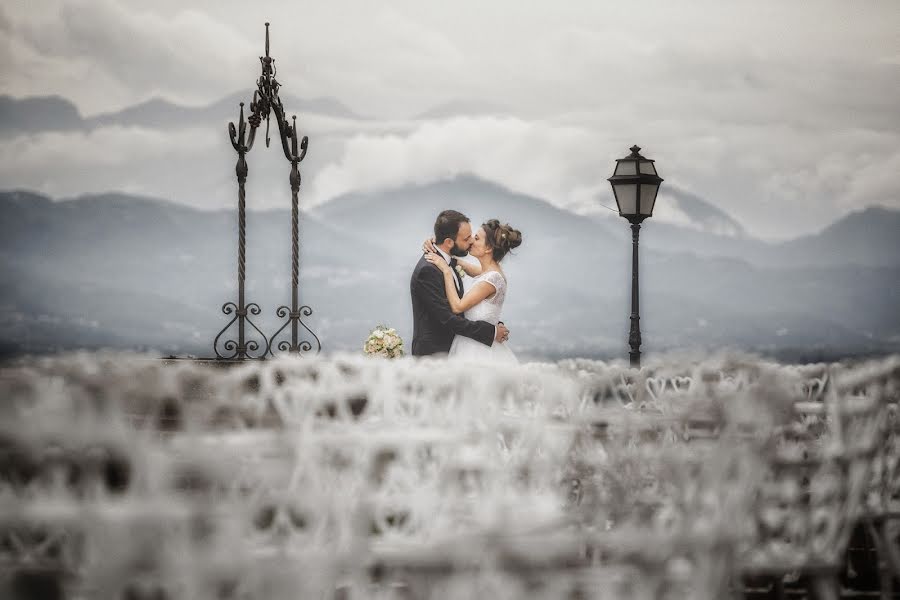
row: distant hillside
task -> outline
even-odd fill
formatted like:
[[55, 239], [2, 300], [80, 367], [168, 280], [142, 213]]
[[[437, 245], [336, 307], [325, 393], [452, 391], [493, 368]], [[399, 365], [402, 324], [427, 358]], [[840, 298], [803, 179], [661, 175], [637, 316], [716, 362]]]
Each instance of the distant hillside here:
[[[504, 319], [513, 328], [513, 346], [524, 356], [625, 355], [630, 301], [630, 233], [623, 222], [600, 223], [559, 210], [547, 203], [471, 177], [340, 198], [301, 218], [301, 301], [314, 308], [309, 323], [328, 350], [355, 349], [375, 323], [395, 325], [406, 339], [411, 335], [408, 277], [438, 211], [447, 207], [458, 208], [478, 223], [494, 215], [523, 230], [524, 244], [503, 263], [511, 284]], [[219, 307], [236, 296], [236, 214], [232, 211], [204, 212], [156, 199], [110, 194], [55, 202], [37, 193], [0, 192], [0, 274], [7, 283], [0, 291], [0, 348], [7, 352], [42, 351], [75, 347], [152, 347], [162, 352], [210, 354], [213, 337], [227, 321]], [[816, 357], [900, 348], [900, 267], [892, 266], [765, 268], [737, 259], [641, 247], [642, 330], [647, 353], [675, 347], [735, 346], [777, 353], [800, 351]], [[247, 298], [264, 308], [256, 323], [269, 334], [279, 327], [274, 309], [290, 300], [290, 214], [285, 210], [249, 213], [247, 237]], [[821, 233], [823, 238], [855, 248], [878, 242], [867, 227], [857, 228], [852, 216]], [[646, 238], [660, 237], [653, 224], [648, 222]], [[815, 235], [802, 244], [822, 244]]]
[[895, 266], [900, 264], [900, 211], [879, 207], [868, 207], [862, 210], [854, 212], [827, 227], [820, 233], [775, 245], [771, 252], [787, 265], [818, 265], [823, 266], [836, 264], [870, 266]]
[[[249, 107], [253, 97], [253, 89], [233, 93], [206, 106], [188, 107], [172, 103], [158, 98], [114, 112], [97, 115], [86, 120], [91, 127], [114, 124], [128, 126], [136, 125], [163, 129], [181, 127], [209, 122], [237, 121], [241, 102], [245, 102], [245, 115], [249, 115]], [[288, 115], [298, 114], [301, 119], [304, 114], [313, 114], [352, 119], [362, 119], [335, 98], [323, 98], [303, 99], [286, 94], [281, 98]]]
[[[126, 127], [136, 126], [163, 129], [174, 129], [192, 125], [215, 124], [230, 120], [237, 121], [240, 101], [245, 103], [245, 114], [249, 114], [249, 105], [253, 96], [253, 89], [233, 93], [221, 99], [204, 106], [185, 106], [160, 98], [155, 98], [115, 111], [87, 117], [82, 116], [72, 102], [60, 96], [15, 98], [5, 95], [0, 96], [0, 135], [10, 135], [47, 131], [90, 130], [98, 127], [114, 125]], [[327, 97], [304, 99], [285, 94], [282, 101], [289, 115], [314, 114], [355, 120], [364, 119], [336, 99]]]
[[68, 100], [58, 96], [34, 97], [18, 99], [5, 95], [0, 95], [0, 135], [13, 135], [24, 132], [55, 131], [67, 131], [86, 128], [84, 121], [76, 106]]
[[[879, 207], [869, 207], [844, 217], [818, 233], [779, 243], [767, 243], [745, 235], [723, 235], [713, 226], [709, 230], [666, 223], [653, 219], [643, 222], [641, 241], [643, 246], [663, 252], [682, 252], [704, 257], [724, 257], [735, 258], [763, 268], [784, 269], [815, 267], [851, 267], [855, 266], [874, 267], [900, 267], [900, 211]], [[708, 223], [711, 219], [700, 217], [699, 223]]]
[[665, 202], [674, 202], [676, 211], [684, 215], [685, 219], [685, 227], [699, 230], [719, 236], [735, 238], [742, 238], [747, 237], [746, 232], [741, 224], [725, 212], [710, 202], [696, 195], [671, 185], [666, 185], [661, 193], [664, 199], [660, 200], [660, 209]]
[[[607, 248], [612, 240], [624, 239], [626, 233], [605, 223], [597, 223], [558, 208], [540, 199], [512, 192], [496, 184], [471, 176], [461, 176], [440, 182], [370, 193], [351, 193], [314, 209], [313, 214], [322, 220], [342, 229], [359, 234], [370, 229], [376, 236], [380, 232], [391, 232], [392, 239], [404, 239], [415, 248], [425, 234], [429, 234], [436, 216], [443, 208], [453, 208], [461, 211], [472, 219], [474, 229], [489, 218], [497, 218], [519, 229], [527, 242], [515, 253], [542, 254], [549, 260], [564, 260], [566, 240], [594, 238], [598, 249]], [[606, 262], [609, 256], [598, 251], [590, 260]], [[511, 259], [509, 264], [524, 262]]]

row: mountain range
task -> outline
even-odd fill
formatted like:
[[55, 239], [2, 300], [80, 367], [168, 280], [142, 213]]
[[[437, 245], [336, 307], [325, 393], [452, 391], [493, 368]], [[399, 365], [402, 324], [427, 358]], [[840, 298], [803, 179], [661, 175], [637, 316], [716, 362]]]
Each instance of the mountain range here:
[[[429, 184], [341, 196], [301, 216], [300, 299], [315, 311], [306, 321], [328, 351], [358, 349], [371, 328], [382, 322], [396, 327], [407, 341], [411, 334], [408, 278], [436, 214], [449, 206], [465, 212], [476, 224], [495, 216], [523, 231], [524, 243], [502, 264], [511, 283], [503, 318], [512, 327], [511, 345], [522, 357], [625, 356], [630, 308], [631, 233], [624, 219], [576, 216], [543, 201], [468, 175]], [[236, 299], [236, 211], [202, 211], [159, 199], [114, 193], [59, 200], [22, 190], [0, 192], [0, 271], [6, 284], [0, 293], [0, 345], [5, 353], [44, 352], [77, 347], [128, 347], [177, 354], [212, 355], [212, 339], [227, 322], [219, 307]], [[645, 220], [641, 233], [641, 325], [646, 353], [679, 348], [740, 347], [788, 358], [804, 359], [895, 351], [900, 347], [900, 235], [900, 211], [872, 207], [845, 217], [817, 234], [773, 245], [748, 237], [732, 218], [698, 197], [672, 196], [695, 219], [726, 224], [718, 232]], [[247, 300], [259, 303], [264, 312], [255, 320], [267, 336], [280, 326], [274, 310], [290, 298], [290, 213], [284, 210], [250, 211], [247, 229]]]
[[[0, 137], [55, 131], [88, 131], [107, 126], [140, 127], [168, 130], [237, 120], [239, 103], [245, 102], [245, 114], [249, 114], [249, 105], [253, 97], [252, 90], [248, 92], [238, 91], [206, 105], [190, 106], [157, 97], [113, 111], [84, 117], [73, 102], [61, 96], [36, 96], [19, 98], [0, 94]], [[314, 115], [358, 121], [369, 121], [370, 117], [358, 114], [340, 101], [332, 97], [303, 98], [288, 94], [282, 94], [282, 102], [288, 114]], [[412, 117], [415, 120], [429, 120], [478, 115], [508, 115], [513, 112], [508, 107], [481, 102], [456, 100], [441, 104]]]
[[[158, 97], [117, 111], [84, 117], [72, 102], [59, 96], [16, 98], [6, 95], [0, 95], [0, 136], [49, 131], [89, 131], [99, 127], [115, 125], [147, 127], [158, 129], [172, 129], [201, 124], [218, 124], [227, 120], [237, 121], [240, 101], [245, 103], [245, 114], [249, 115], [249, 105], [252, 99], [252, 92], [236, 92], [210, 104], [201, 106], [184, 106]], [[365, 119], [334, 98], [326, 97], [305, 99], [285, 94], [282, 100], [288, 115], [297, 113], [318, 115], [357, 120]]]
[[692, 218], [697, 226], [686, 227], [657, 221], [653, 223], [654, 235], [643, 240], [648, 247], [668, 252], [677, 251], [708, 257], [725, 257], [737, 259], [758, 267], [776, 269], [811, 267], [856, 266], [866, 267], [879, 266], [888, 267], [897, 265], [900, 254], [900, 211], [878, 206], [870, 206], [849, 214], [817, 233], [779, 242], [766, 242], [749, 236], [737, 225], [727, 225], [726, 233], [721, 233], [723, 222], [717, 214], [708, 212], [712, 205], [698, 198], [688, 202], [676, 196], [675, 200], [681, 208], [692, 207], [697, 215]]
[[[73, 102], [61, 96], [38, 96], [19, 98], [0, 94], [0, 137], [51, 131], [88, 131], [104, 126], [143, 127], [166, 130], [201, 124], [218, 124], [224, 121], [237, 119], [239, 103], [244, 101], [247, 112], [253, 95], [252, 90], [247, 92], [237, 91], [209, 104], [198, 106], [189, 106], [158, 97], [114, 111], [84, 117]], [[282, 94], [282, 102], [288, 114], [314, 115], [359, 121], [369, 121], [370, 117], [358, 114], [337, 99], [330, 97], [303, 98], [288, 94]], [[512, 108], [497, 104], [459, 99], [439, 104], [410, 118], [414, 120], [436, 120], [464, 116], [512, 115]]]

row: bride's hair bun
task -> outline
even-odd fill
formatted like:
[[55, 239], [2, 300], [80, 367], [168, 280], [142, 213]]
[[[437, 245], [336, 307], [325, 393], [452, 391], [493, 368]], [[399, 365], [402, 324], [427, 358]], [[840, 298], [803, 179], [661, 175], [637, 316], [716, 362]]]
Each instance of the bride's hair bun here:
[[508, 224], [501, 225], [498, 219], [492, 219], [483, 224], [486, 235], [486, 240], [493, 250], [493, 259], [499, 262], [511, 250], [520, 246], [522, 242], [522, 235], [520, 231], [513, 228]]

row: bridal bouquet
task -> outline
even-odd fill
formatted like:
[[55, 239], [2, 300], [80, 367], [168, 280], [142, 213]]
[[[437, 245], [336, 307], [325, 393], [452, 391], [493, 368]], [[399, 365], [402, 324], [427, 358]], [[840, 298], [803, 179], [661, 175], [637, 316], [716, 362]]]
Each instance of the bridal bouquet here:
[[403, 355], [403, 341], [394, 328], [388, 328], [383, 325], [378, 325], [370, 334], [364, 345], [363, 350], [366, 355], [379, 356], [390, 358], [395, 358]]

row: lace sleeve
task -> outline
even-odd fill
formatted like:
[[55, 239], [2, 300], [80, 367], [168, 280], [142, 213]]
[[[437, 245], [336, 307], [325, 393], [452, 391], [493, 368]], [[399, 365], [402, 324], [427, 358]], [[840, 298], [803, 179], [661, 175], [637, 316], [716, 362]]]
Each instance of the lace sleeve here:
[[490, 271], [485, 273], [482, 279], [495, 287], [496, 291], [494, 298], [497, 302], [503, 299], [505, 295], [506, 285], [506, 281], [500, 273], [495, 271]]

